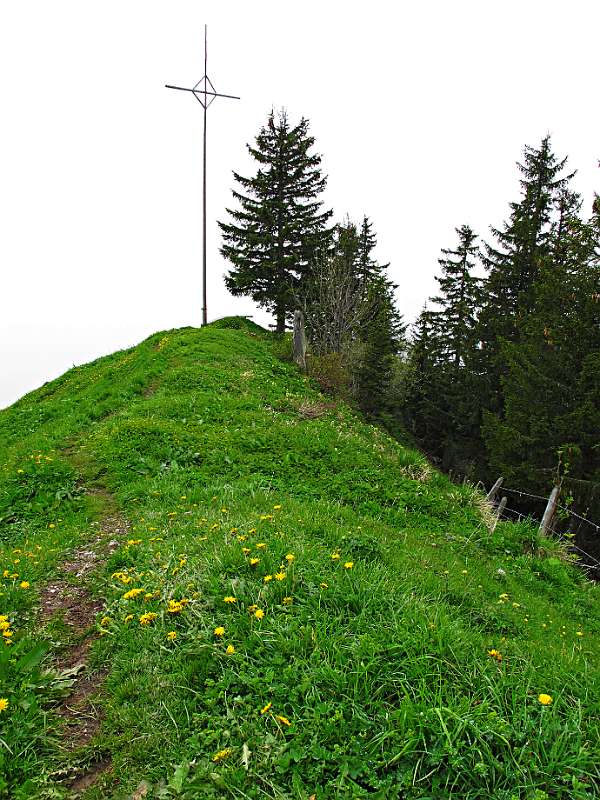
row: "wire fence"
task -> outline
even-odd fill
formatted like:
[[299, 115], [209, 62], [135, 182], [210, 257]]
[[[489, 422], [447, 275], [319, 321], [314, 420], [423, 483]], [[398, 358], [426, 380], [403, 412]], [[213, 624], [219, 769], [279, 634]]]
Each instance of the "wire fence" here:
[[[552, 534], [565, 544], [568, 550], [577, 558], [577, 562], [591, 579], [600, 581], [600, 525], [586, 518], [564, 505], [558, 503], [551, 528]], [[502, 486], [498, 495], [512, 497], [511, 506], [507, 502], [501, 513], [501, 518], [513, 521], [534, 521], [538, 524], [543, 517], [549, 498], [508, 487]]]

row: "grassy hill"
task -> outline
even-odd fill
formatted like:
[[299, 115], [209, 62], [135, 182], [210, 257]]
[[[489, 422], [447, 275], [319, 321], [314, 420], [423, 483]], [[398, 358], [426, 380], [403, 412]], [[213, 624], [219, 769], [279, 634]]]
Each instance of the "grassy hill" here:
[[360, 420], [347, 406], [324, 396], [290, 364], [278, 359], [271, 336], [250, 323], [230, 318], [203, 328], [158, 333], [138, 346], [72, 370], [0, 413], [0, 616], [0, 797], [23, 798], [395, 798], [494, 798], [500, 800], [598, 797], [600, 793], [600, 592], [567, 563], [555, 544], [539, 541], [534, 527], [503, 523], [490, 535], [486, 505], [473, 487], [453, 485], [417, 454]]

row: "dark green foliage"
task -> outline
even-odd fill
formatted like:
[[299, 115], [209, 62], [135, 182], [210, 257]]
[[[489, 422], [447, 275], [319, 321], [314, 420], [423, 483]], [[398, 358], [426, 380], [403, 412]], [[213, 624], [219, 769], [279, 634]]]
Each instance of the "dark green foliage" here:
[[337, 353], [334, 363], [346, 366], [350, 392], [368, 414], [379, 414], [385, 412], [389, 405], [388, 391], [397, 357], [403, 346], [405, 327], [395, 305], [394, 291], [397, 287], [386, 276], [385, 271], [388, 265], [382, 265], [373, 258], [376, 239], [372, 224], [365, 215], [360, 230], [348, 219], [335, 227], [331, 251], [317, 264], [303, 296], [299, 298], [299, 304], [304, 310], [312, 353], [318, 357], [318, 365], [322, 366], [324, 358]]
[[414, 334], [407, 372], [404, 417], [423, 448], [447, 469], [491, 482], [501, 473], [511, 485], [546, 496], [555, 478], [559, 454], [570, 453], [565, 485], [577, 509], [600, 517], [600, 504], [596, 500], [600, 473], [597, 429], [599, 417], [597, 355], [600, 349], [600, 241], [599, 204], [596, 198], [591, 220], [581, 219], [581, 198], [569, 187], [572, 174], [564, 175], [565, 159], [559, 160], [552, 151], [549, 137], [545, 137], [538, 148], [526, 147], [520, 169], [521, 197], [511, 204], [510, 218], [501, 229], [493, 229], [495, 245], [487, 244], [482, 260], [489, 273], [484, 281], [473, 276], [479, 257], [473, 233], [466, 225], [457, 230], [460, 239], [456, 249], [443, 251], [440, 295], [432, 299], [435, 305], [421, 315]]
[[432, 315], [432, 320], [435, 330], [435, 335], [443, 354], [444, 361], [453, 366], [455, 373], [465, 364], [472, 354], [476, 342], [475, 329], [482, 298], [481, 279], [474, 275], [473, 271], [478, 265], [479, 249], [476, 243], [477, 236], [468, 225], [455, 229], [459, 240], [456, 250], [442, 249], [445, 258], [438, 259], [443, 274], [436, 279], [440, 285], [441, 294], [430, 301], [437, 305], [437, 309]]
[[272, 111], [256, 139], [256, 147], [248, 146], [248, 150], [258, 164], [258, 172], [248, 179], [234, 172], [234, 177], [241, 190], [232, 191], [240, 209], [227, 209], [233, 223], [219, 223], [223, 236], [222, 254], [233, 266], [225, 278], [227, 288], [235, 295], [250, 295], [259, 305], [276, 314], [277, 333], [283, 333], [286, 320], [293, 309], [293, 300], [317, 256], [327, 248], [329, 239], [327, 224], [332, 212], [321, 210], [322, 202], [318, 198], [327, 183], [320, 170], [321, 156], [310, 152], [315, 140], [308, 134], [309, 122], [303, 117], [295, 127], [291, 124], [283, 110], [276, 118]]
[[369, 414], [377, 414], [386, 411], [389, 404], [388, 397], [388, 389], [392, 378], [395, 360], [402, 349], [405, 327], [395, 305], [394, 286], [381, 275], [370, 280], [368, 297], [372, 310], [370, 317], [365, 323], [360, 333], [360, 339], [363, 345], [355, 376], [356, 392], [361, 408]]
[[442, 293], [431, 299], [437, 308], [423, 311], [417, 324], [410, 355], [410, 381], [405, 410], [410, 426], [429, 454], [439, 459], [444, 469], [454, 468], [472, 476], [473, 463], [477, 456], [477, 442], [479, 431], [478, 379], [474, 372], [474, 359], [477, 342], [476, 323], [482, 298], [481, 280], [473, 274], [479, 255], [475, 233], [466, 225], [456, 229], [458, 240], [457, 248], [441, 250], [445, 257], [438, 260], [443, 274], [437, 279]]
[[503, 342], [516, 342], [520, 340], [523, 326], [535, 305], [536, 287], [540, 274], [553, 265], [553, 224], [560, 201], [574, 173], [566, 176], [561, 175], [567, 159], [558, 160], [551, 149], [550, 137], [546, 135], [538, 149], [528, 146], [524, 150], [524, 164], [517, 163], [520, 174], [521, 196], [519, 201], [510, 203], [511, 213], [509, 219], [501, 229], [492, 228], [497, 245], [486, 244], [485, 265], [489, 273], [486, 283], [485, 300], [479, 317], [478, 334], [481, 344], [478, 354], [478, 372], [485, 376], [482, 386], [484, 408], [494, 411], [502, 408], [501, 379], [507, 368], [502, 349]]
[[[535, 285], [533, 309], [519, 328], [520, 342], [503, 341], [500, 352], [507, 368], [502, 379], [503, 413], [487, 413], [483, 430], [492, 468], [510, 477], [525, 489], [544, 491], [553, 481], [560, 452], [570, 452], [568, 477], [578, 506], [584, 508], [578, 483], [600, 481], [600, 451], [598, 447], [598, 423], [600, 419], [600, 386], [598, 354], [600, 350], [600, 262], [596, 255], [599, 239], [595, 219], [586, 224], [578, 217], [580, 204], [576, 195], [562, 195], [559, 209], [560, 213], [553, 227], [549, 242], [554, 258], [539, 274]], [[594, 517], [600, 512], [600, 507], [596, 504]]]

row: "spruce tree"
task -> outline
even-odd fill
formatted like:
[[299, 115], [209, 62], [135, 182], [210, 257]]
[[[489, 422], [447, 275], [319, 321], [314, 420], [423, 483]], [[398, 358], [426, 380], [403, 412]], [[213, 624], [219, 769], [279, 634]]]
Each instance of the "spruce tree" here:
[[436, 278], [442, 290], [438, 296], [431, 298], [436, 307], [422, 314], [419, 320], [413, 351], [414, 368], [413, 372], [414, 390], [411, 398], [415, 432], [430, 455], [439, 459], [444, 469], [456, 469], [472, 475], [474, 462], [479, 460], [479, 415], [477, 378], [473, 366], [476, 347], [476, 323], [481, 301], [481, 280], [473, 274], [479, 255], [475, 234], [468, 225], [457, 228], [458, 242], [456, 249], [442, 249], [443, 257], [437, 260], [442, 270], [441, 276]]
[[518, 341], [523, 324], [534, 305], [536, 281], [542, 269], [552, 262], [552, 223], [555, 217], [559, 197], [574, 174], [562, 175], [567, 159], [558, 160], [551, 149], [550, 137], [546, 135], [538, 149], [528, 146], [524, 150], [524, 162], [517, 164], [520, 173], [521, 199], [510, 204], [511, 210], [510, 218], [501, 229], [491, 228], [497, 245], [486, 244], [484, 263], [489, 272], [486, 288], [486, 300], [479, 318], [478, 333], [481, 343], [479, 371], [486, 376], [483, 403], [485, 407], [497, 410], [502, 407], [501, 378], [506, 372], [507, 367], [502, 355], [503, 342]]
[[402, 349], [405, 335], [405, 326], [395, 304], [394, 291], [398, 287], [382, 275], [369, 279], [368, 286], [367, 304], [372, 310], [360, 333], [360, 339], [362, 343], [362, 351], [355, 379], [357, 397], [362, 408], [368, 413], [377, 414], [387, 410], [388, 401], [387, 393], [392, 377], [395, 358]]
[[533, 309], [521, 326], [519, 341], [504, 341], [501, 351], [508, 368], [501, 381], [504, 401], [502, 413], [485, 413], [483, 433], [492, 468], [529, 491], [546, 492], [552, 484], [559, 451], [569, 449], [579, 455], [570, 467], [570, 479], [575, 481], [575, 496], [585, 482], [600, 480], [600, 455], [597, 442], [597, 426], [600, 421], [600, 261], [600, 230], [594, 215], [588, 223], [579, 217], [580, 198], [570, 191], [559, 199], [559, 213], [552, 228], [550, 240], [553, 260], [541, 270], [536, 283]]
[[443, 370], [444, 360], [437, 331], [438, 327], [435, 313], [425, 307], [414, 324], [409, 349], [405, 417], [408, 428], [426, 452], [432, 457], [438, 457], [440, 453], [440, 445], [449, 421], [448, 410], [445, 404], [445, 376]]
[[356, 264], [358, 273], [362, 281], [366, 283], [371, 278], [375, 278], [382, 274], [389, 264], [381, 265], [373, 258], [373, 252], [376, 246], [377, 238], [373, 229], [373, 225], [369, 218], [365, 215], [361, 224], [360, 232], [358, 232], [358, 238]]
[[330, 236], [327, 224], [332, 212], [322, 210], [322, 201], [318, 199], [326, 184], [326, 177], [321, 174], [321, 155], [310, 152], [315, 140], [310, 136], [308, 119], [302, 118], [295, 127], [290, 124], [286, 113], [281, 111], [276, 119], [273, 111], [256, 138], [256, 146], [247, 145], [249, 152], [258, 164], [257, 173], [248, 179], [234, 172], [234, 177], [241, 190], [233, 190], [233, 197], [239, 203], [240, 209], [227, 209], [233, 222], [219, 222], [223, 237], [222, 254], [233, 266], [225, 278], [226, 286], [233, 295], [248, 295], [275, 315], [277, 333], [283, 333], [294, 304], [294, 299], [317, 257], [327, 249]]
[[373, 257], [377, 239], [371, 220], [365, 214], [358, 235], [358, 243], [355, 269], [363, 287], [366, 305], [371, 311], [357, 335], [362, 345], [355, 376], [355, 390], [361, 407], [368, 413], [377, 414], [387, 410], [388, 401], [387, 392], [391, 381], [394, 368], [394, 362], [404, 345], [406, 327], [395, 305], [395, 291], [399, 287], [390, 280], [385, 273], [390, 264], [381, 264]]
[[442, 275], [436, 279], [440, 285], [441, 294], [430, 300], [438, 306], [439, 312], [436, 316], [437, 326], [437, 335], [445, 352], [447, 361], [452, 364], [455, 370], [464, 365], [469, 353], [473, 349], [476, 321], [481, 302], [481, 280], [471, 273], [476, 268], [479, 255], [479, 249], [476, 243], [477, 236], [467, 224], [455, 229], [459, 240], [456, 250], [442, 249], [445, 258], [439, 258], [438, 262], [442, 269]]

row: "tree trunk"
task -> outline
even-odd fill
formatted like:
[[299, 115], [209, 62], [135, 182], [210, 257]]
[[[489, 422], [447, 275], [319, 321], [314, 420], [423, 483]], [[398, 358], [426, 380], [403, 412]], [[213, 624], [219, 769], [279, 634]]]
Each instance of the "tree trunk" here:
[[306, 372], [306, 343], [303, 313], [299, 310], [294, 311], [293, 338], [293, 357], [294, 361], [303, 372]]
[[278, 335], [283, 335], [285, 332], [285, 309], [284, 304], [278, 303], [276, 307], [276, 324], [275, 333]]

